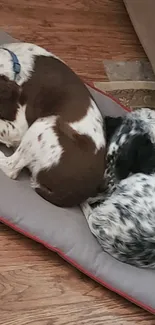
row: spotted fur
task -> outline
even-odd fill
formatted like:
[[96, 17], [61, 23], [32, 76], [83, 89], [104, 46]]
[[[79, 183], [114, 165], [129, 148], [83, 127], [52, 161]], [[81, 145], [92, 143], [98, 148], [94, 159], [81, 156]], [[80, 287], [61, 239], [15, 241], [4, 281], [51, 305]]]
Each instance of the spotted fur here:
[[128, 263], [138, 267], [149, 268], [155, 268], [155, 111], [145, 108], [128, 114], [122, 121], [120, 125], [110, 139], [107, 155], [107, 169], [105, 173], [105, 178], [107, 178], [107, 188], [106, 192], [99, 196], [82, 204], [81, 206], [88, 223], [91, 231], [97, 238], [99, 242], [105, 251], [120, 261]]

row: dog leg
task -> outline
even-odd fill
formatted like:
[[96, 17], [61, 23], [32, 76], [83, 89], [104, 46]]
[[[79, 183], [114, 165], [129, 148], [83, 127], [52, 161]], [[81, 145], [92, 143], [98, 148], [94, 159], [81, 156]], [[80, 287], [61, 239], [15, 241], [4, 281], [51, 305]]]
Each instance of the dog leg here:
[[0, 168], [7, 176], [11, 178], [16, 179], [21, 170], [26, 167], [32, 172], [33, 182], [32, 186], [35, 187], [36, 177], [39, 171], [45, 169], [51, 168], [52, 164], [56, 165], [60, 160], [61, 155], [63, 150], [59, 143], [58, 138], [56, 134], [54, 129], [56, 122], [56, 117], [52, 117], [48, 119], [47, 118], [36, 121], [32, 125], [23, 136], [20, 143], [19, 147], [15, 151], [10, 157], [6, 157], [1, 151], [0, 154]]
[[17, 149], [14, 154], [9, 157], [6, 157], [1, 151], [0, 154], [0, 168], [9, 178], [16, 179], [20, 171], [25, 167], [25, 163], [22, 157], [20, 157], [20, 154]]
[[21, 170], [25, 167], [32, 163], [33, 163], [33, 158], [34, 158], [33, 154], [31, 150], [32, 146], [32, 139], [31, 141], [32, 134], [32, 130], [31, 132], [32, 127], [30, 128], [29, 128], [25, 135], [23, 137], [19, 146], [12, 155], [8, 157], [4, 155], [4, 153], [0, 151], [0, 168], [9, 178], [16, 179]]
[[16, 126], [15, 122], [11, 122], [3, 120], [0, 120], [0, 143], [2, 143], [6, 145], [7, 147], [11, 147], [14, 146], [19, 145], [21, 139], [20, 138], [20, 133], [17, 127]]
[[89, 205], [98, 204], [96, 203], [100, 204], [98, 203], [103, 202], [104, 198], [105, 198], [103, 193], [99, 194], [97, 196], [88, 198], [87, 201], [87, 202]]

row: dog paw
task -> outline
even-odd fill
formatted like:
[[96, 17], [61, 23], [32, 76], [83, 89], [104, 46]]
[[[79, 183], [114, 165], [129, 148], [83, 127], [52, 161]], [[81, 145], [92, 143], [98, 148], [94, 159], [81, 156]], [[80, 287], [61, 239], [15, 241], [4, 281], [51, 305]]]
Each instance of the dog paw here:
[[0, 163], [0, 169], [5, 175], [11, 179], [16, 179], [18, 175], [17, 174], [15, 171], [13, 171], [7, 167], [6, 166], [2, 166]]
[[30, 180], [31, 187], [35, 189], [40, 187], [40, 186], [37, 182], [36, 178], [35, 178], [32, 176]]
[[102, 194], [100, 194], [95, 197], [91, 197], [87, 199], [87, 203], [91, 205], [102, 202], [104, 199], [104, 195]]
[[9, 161], [8, 160], [9, 158], [8, 157], [4, 155], [4, 153], [0, 151], [0, 170], [1, 170], [10, 178], [15, 179], [17, 176], [16, 172], [13, 168], [12, 170], [12, 167]]

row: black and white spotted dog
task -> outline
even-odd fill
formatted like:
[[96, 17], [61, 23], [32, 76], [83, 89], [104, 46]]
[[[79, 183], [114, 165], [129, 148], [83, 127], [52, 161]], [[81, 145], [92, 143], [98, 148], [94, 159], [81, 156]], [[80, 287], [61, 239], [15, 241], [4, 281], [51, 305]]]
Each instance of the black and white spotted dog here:
[[113, 135], [110, 125], [113, 123], [113, 119], [107, 119], [109, 142], [107, 153], [107, 168], [105, 174], [107, 188], [105, 194], [83, 203], [81, 206], [90, 228], [92, 232], [97, 238], [104, 250], [117, 259], [124, 262], [140, 267], [146, 267], [155, 268], [155, 111], [145, 108], [127, 114], [125, 118], [120, 118], [115, 121], [118, 125]]

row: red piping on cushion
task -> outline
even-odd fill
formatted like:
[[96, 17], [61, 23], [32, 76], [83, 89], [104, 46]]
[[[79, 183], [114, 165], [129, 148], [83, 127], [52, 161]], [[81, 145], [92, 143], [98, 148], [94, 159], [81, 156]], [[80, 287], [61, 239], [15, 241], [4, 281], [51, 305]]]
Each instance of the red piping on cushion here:
[[101, 279], [94, 276], [93, 274], [86, 270], [81, 266], [69, 257], [62, 251], [58, 248], [51, 245], [50, 245], [44, 241], [39, 239], [38, 237], [31, 234], [25, 231], [17, 226], [6, 220], [2, 217], [0, 217], [0, 222], [8, 226], [17, 232], [41, 244], [50, 250], [56, 253], [65, 260], [83, 273], [103, 286], [121, 296], [140, 307], [154, 314], [155, 314], [155, 309], [140, 302], [133, 298], [129, 296], [125, 293], [124, 292], [117, 289], [116, 289], [109, 284], [105, 282]]
[[109, 94], [108, 94], [105, 92], [95, 87], [93, 83], [86, 83], [87, 86], [88, 84], [88, 86], [102, 94], [103, 94], [107, 97], [108, 97], [118, 104], [120, 106], [126, 111], [129, 112], [131, 111], [130, 108], [125, 106], [121, 103], [120, 102], [120, 101], [113, 97]]
[[[131, 302], [152, 313], [153, 314], [155, 314], [155, 309], [140, 302], [133, 298], [129, 296], [125, 293], [117, 289], [116, 289], [109, 284], [105, 282], [101, 279], [96, 277], [73, 260], [64, 253], [64, 252], [57, 248], [52, 246], [45, 242], [41, 240], [37, 237], [21, 229], [4, 218], [0, 216], [0, 222], [8, 226], [19, 233], [41, 244], [50, 250], [56, 253], [69, 263], [86, 275], [94, 280], [111, 291], [116, 292], [114, 293], [118, 294]], [[126, 107], [121, 104], [115, 99], [114, 98], [93, 86], [88, 84], [90, 87], [99, 92], [105, 95], [110, 98], [117, 103], [124, 109], [127, 111], [130, 111], [130, 109]]]

